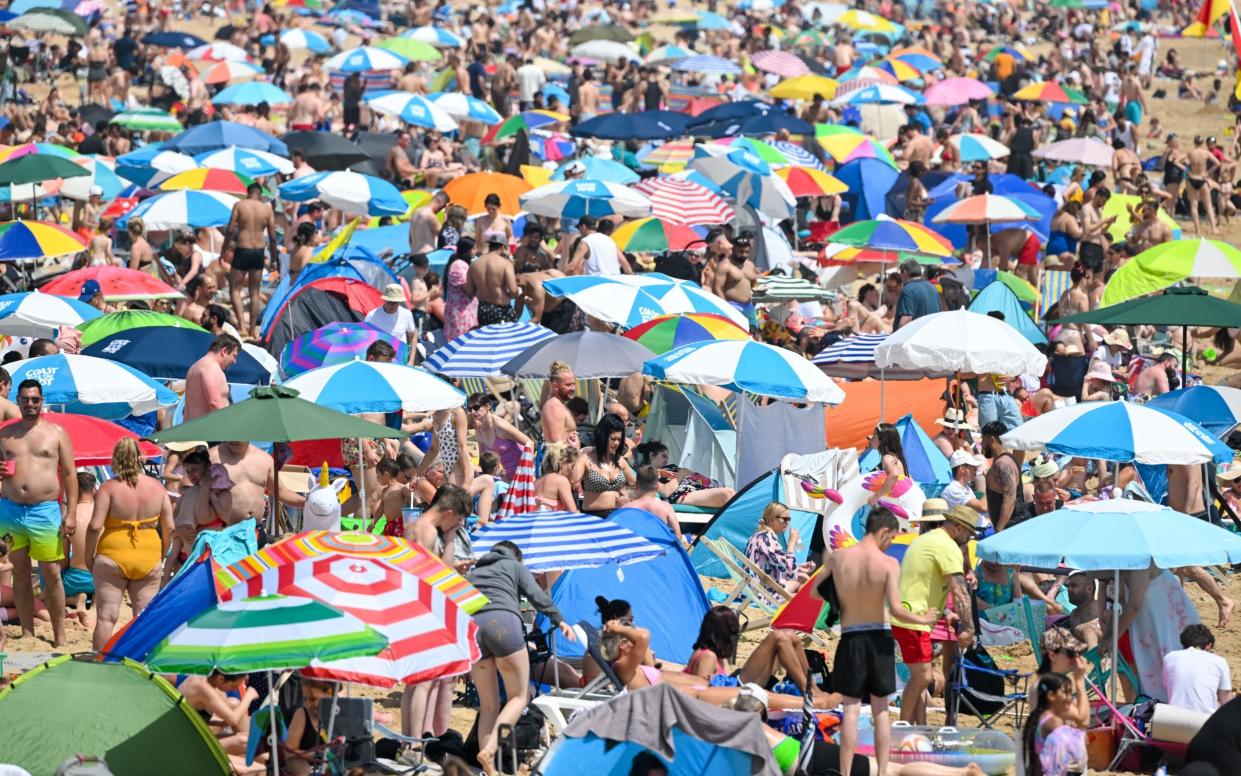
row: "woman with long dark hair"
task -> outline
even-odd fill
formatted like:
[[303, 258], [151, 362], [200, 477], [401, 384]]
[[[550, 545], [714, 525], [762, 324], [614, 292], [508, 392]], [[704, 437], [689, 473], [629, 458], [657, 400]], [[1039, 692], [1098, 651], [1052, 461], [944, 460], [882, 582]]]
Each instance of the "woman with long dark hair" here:
[[467, 236], [461, 236], [456, 246], [456, 250], [446, 265], [443, 272], [444, 306], [444, 327], [446, 340], [451, 341], [460, 335], [477, 327], [477, 300], [474, 295], [474, 290], [468, 276], [468, 271], [474, 256], [475, 240]]
[[572, 480], [581, 485], [583, 493], [583, 510], [589, 512], [604, 512], [612, 510], [630, 499], [629, 491], [636, 482], [635, 472], [625, 456], [628, 446], [625, 437], [625, 425], [618, 415], [609, 412], [596, 424], [593, 435], [593, 446], [583, 450], [575, 465]]
[[870, 437], [871, 447], [877, 450], [881, 456], [880, 468], [885, 474], [883, 482], [868, 501], [872, 506], [890, 494], [898, 481], [907, 478], [908, 472], [899, 431], [893, 424], [879, 423]]
[[1085, 705], [1085, 688], [1081, 680], [1057, 673], [1041, 674], [1036, 687], [1036, 702], [1028, 717], [1022, 733], [1022, 758], [1027, 776], [1067, 776], [1071, 774], [1085, 774], [1087, 765], [1086, 738], [1084, 727], [1089, 711], [1082, 715], [1081, 706]]

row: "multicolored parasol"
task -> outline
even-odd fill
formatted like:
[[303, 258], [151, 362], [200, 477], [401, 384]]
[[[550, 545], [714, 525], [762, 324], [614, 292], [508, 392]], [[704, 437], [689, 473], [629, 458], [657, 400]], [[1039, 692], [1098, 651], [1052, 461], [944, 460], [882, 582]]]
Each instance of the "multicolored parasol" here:
[[248, 176], [230, 170], [210, 168], [195, 168], [178, 173], [160, 184], [159, 189], [167, 191], [183, 190], [200, 191], [215, 191], [245, 197], [247, 189], [254, 181]]
[[480, 141], [484, 144], [494, 143], [514, 135], [523, 130], [528, 134], [531, 130], [548, 127], [569, 121], [571, 117], [565, 114], [544, 110], [529, 110], [515, 115], [492, 127]]
[[180, 316], [148, 310], [124, 310], [107, 314], [83, 323], [77, 327], [81, 335], [80, 346], [84, 348], [120, 332], [134, 328], [155, 327], [170, 327], [185, 328], [202, 332], [207, 331], [200, 326]]
[[819, 146], [839, 164], [863, 158], [875, 158], [887, 162], [895, 169], [897, 165], [891, 153], [882, 143], [852, 127], [832, 124], [815, 124], [815, 136]]
[[851, 224], [832, 234], [830, 239], [834, 243], [875, 250], [916, 253], [939, 257], [952, 257], [954, 248], [947, 239], [922, 224], [882, 216], [878, 219], [861, 221]]
[[848, 190], [847, 185], [826, 172], [810, 167], [793, 166], [775, 170], [775, 174], [786, 182], [795, 196], [800, 197], [824, 196], [841, 193]]
[[1082, 92], [1068, 87], [1064, 87], [1056, 82], [1045, 82], [1032, 83], [1020, 89], [1011, 96], [1013, 100], [1076, 104], [1085, 104], [1089, 101]]
[[611, 236], [613, 240], [622, 251], [633, 253], [655, 253], [669, 251], [680, 251], [695, 243], [701, 243], [706, 230], [674, 222], [664, 221], [655, 217], [647, 217], [627, 222], [615, 230]]
[[65, 227], [55, 224], [36, 221], [19, 221], [0, 224], [0, 261], [18, 260], [62, 256], [81, 252], [86, 246], [85, 241], [76, 233]]
[[286, 345], [280, 359], [286, 374], [290, 376], [323, 366], [364, 359], [367, 349], [375, 342], [381, 340], [389, 343], [397, 352], [396, 363], [406, 363], [408, 359], [408, 347], [405, 342], [370, 324], [363, 322], [333, 322], [296, 337]]
[[749, 333], [724, 316], [702, 313], [660, 316], [630, 329], [622, 335], [639, 343], [658, 355], [686, 344], [710, 340], [744, 340], [749, 338]]

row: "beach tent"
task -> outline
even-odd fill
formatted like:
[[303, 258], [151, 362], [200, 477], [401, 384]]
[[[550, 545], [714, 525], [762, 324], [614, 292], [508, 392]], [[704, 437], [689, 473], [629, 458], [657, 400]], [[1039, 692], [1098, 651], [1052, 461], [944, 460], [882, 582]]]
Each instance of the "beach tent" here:
[[[900, 435], [902, 447], [909, 477], [919, 484], [928, 498], [936, 496], [952, 479], [951, 471], [948, 465], [948, 460], [916, 421], [911, 414], [906, 414], [894, 423]], [[878, 468], [880, 456], [877, 450], [869, 449], [859, 459], [859, 467], [863, 471], [870, 471]]]
[[143, 611], [119, 630], [101, 650], [106, 660], [115, 661], [127, 659], [143, 662], [153, 648], [176, 629], [198, 614], [216, 605], [218, 599], [212, 573], [212, 560], [206, 556], [199, 556], [199, 560], [185, 565], [167, 586], [160, 590]]
[[1005, 322], [1012, 326], [1034, 345], [1047, 344], [1048, 340], [1045, 334], [1034, 322], [1014, 292], [1002, 282], [994, 281], [987, 284], [967, 307], [970, 311], [984, 314], [995, 311], [1003, 313]]
[[79, 754], [100, 757], [114, 774], [175, 773], [184, 776], [230, 773], [228, 760], [210, 729], [169, 683], [136, 662], [100, 663], [91, 656], [61, 656], [24, 674], [0, 693], [0, 762], [15, 764], [34, 774], [52, 774], [67, 759]]
[[574, 715], [562, 737], [555, 741], [539, 765], [542, 776], [577, 776], [588, 771], [593, 776], [626, 776], [631, 773], [634, 757], [643, 752], [653, 753], [666, 765], [669, 776], [780, 776], [757, 714], [723, 709], [695, 700], [666, 683], [623, 695]]
[[[999, 222], [991, 224], [992, 233], [1015, 227], [1028, 229], [1036, 233], [1044, 243], [1049, 239], [1051, 221], [1056, 209], [1056, 201], [1017, 176], [1009, 174], [991, 174], [989, 178], [994, 194], [1013, 199], [1038, 211], [1042, 217], [1036, 222]], [[957, 187], [963, 183], [967, 185], [973, 180], [972, 176], [956, 173], [929, 187], [927, 195], [932, 201], [925, 214], [925, 224], [949, 240], [955, 248], [964, 248], [967, 238], [967, 228], [961, 224], [933, 223], [934, 217], [951, 205], [959, 201]]]
[[338, 257], [308, 264], [291, 283], [287, 276], [283, 277], [271, 296], [262, 316], [261, 335], [267, 337], [275, 320], [283, 311], [293, 297], [297, 296], [302, 289], [329, 278], [348, 279], [368, 284], [378, 291], [382, 291], [387, 284], [397, 282], [397, 278], [382, 261], [364, 256], [354, 256], [346, 259]]
[[840, 195], [848, 206], [848, 218], [842, 217], [842, 223], [873, 219], [886, 212], [886, 197], [893, 187], [899, 176], [899, 172], [885, 161], [873, 158], [859, 158], [840, 165], [834, 176], [848, 186], [849, 190]]
[[[570, 570], [562, 574], [550, 592], [554, 602], [567, 622], [575, 623], [581, 620], [598, 623], [596, 596], [625, 599], [633, 606], [636, 622], [651, 631], [651, 647], [658, 656], [680, 663], [688, 663], [702, 618], [710, 607], [688, 555], [662, 520], [646, 511], [635, 508], [622, 508], [612, 512], [608, 519], [625, 527], [666, 549], [664, 555], [620, 568], [614, 565]], [[568, 641], [557, 635], [556, 649], [559, 655], [581, 656], [584, 645]], [[550, 625], [541, 615], [535, 627], [545, 631]]]
[[668, 446], [670, 461], [675, 465], [698, 472], [728, 487], [734, 487], [737, 433], [724, 412], [715, 404], [695, 391], [687, 387], [656, 385], [646, 425], [645, 439], [658, 441]]

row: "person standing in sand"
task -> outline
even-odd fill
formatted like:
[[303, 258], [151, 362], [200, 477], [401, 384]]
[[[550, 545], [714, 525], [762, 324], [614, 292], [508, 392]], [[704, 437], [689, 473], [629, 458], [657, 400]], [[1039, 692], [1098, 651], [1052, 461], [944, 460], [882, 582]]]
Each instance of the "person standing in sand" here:
[[728, 255], [728, 260], [719, 262], [711, 284], [711, 291], [726, 301], [745, 316], [752, 331], [759, 327], [753, 302], [753, 288], [758, 276], [756, 268], [750, 259], [751, 239], [750, 234], [742, 233], [733, 238], [731, 251]]
[[436, 192], [427, 204], [415, 210], [409, 221], [409, 239], [411, 255], [426, 255], [436, 249], [440, 227], [437, 214], [449, 204], [449, 197], [442, 190]]
[[205, 484], [198, 497], [195, 516], [199, 529], [217, 529], [236, 524], [250, 517], [260, 521], [268, 512], [268, 494], [278, 493], [281, 502], [294, 507], [304, 506], [306, 498], [278, 483], [272, 457], [247, 441], [232, 441], [219, 444], [210, 450], [211, 465]]
[[[268, 248], [273, 262], [279, 258], [274, 214], [271, 206], [262, 200], [262, 185], [252, 182], [247, 189], [247, 197], [234, 205], [221, 248], [221, 256], [227, 255], [229, 247], [234, 247], [229, 277], [231, 301], [239, 327], [256, 340], [259, 336], [259, 313], [261, 304], [260, 287], [262, 274], [266, 264], [264, 248]], [[242, 282], [248, 285], [250, 318], [245, 318], [242, 300]]]
[[507, 252], [507, 240], [503, 232], [496, 230], [485, 233], [488, 250], [470, 265], [467, 276], [467, 285], [473, 289], [473, 294], [478, 301], [478, 322], [480, 326], [517, 321], [518, 316], [511, 301], [518, 296], [519, 290], [513, 264]]
[[[13, 585], [14, 597], [23, 636], [34, 637], [34, 596], [32, 580], [32, 562], [37, 562], [43, 580], [42, 591], [52, 622], [54, 647], [64, 643], [65, 595], [61, 574], [64, 539], [71, 539], [76, 531], [78, 489], [72, 442], [62, 426], [42, 419], [43, 397], [42, 386], [37, 380], [27, 379], [18, 385], [18, 403], [21, 419], [0, 431], [0, 535], [10, 534], [10, 554], [14, 575]], [[63, 487], [63, 508], [58, 499]]]
[[576, 379], [571, 368], [563, 362], [554, 362], [549, 369], [548, 381], [549, 395], [542, 405], [540, 418], [541, 428], [545, 444], [565, 442], [576, 448], [580, 447], [575, 421], [566, 404], [574, 395], [576, 388]]
[[230, 405], [230, 395], [225, 371], [237, 361], [241, 347], [237, 339], [227, 334], [221, 334], [214, 341], [205, 355], [193, 364], [187, 372], [185, 392], [184, 420], [189, 421]]

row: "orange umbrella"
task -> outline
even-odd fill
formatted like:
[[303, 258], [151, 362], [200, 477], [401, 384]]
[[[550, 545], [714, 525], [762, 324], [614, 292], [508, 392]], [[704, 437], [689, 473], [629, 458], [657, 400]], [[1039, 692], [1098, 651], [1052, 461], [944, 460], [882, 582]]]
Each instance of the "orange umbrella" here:
[[502, 173], [487, 171], [467, 175], [454, 179], [442, 188], [452, 203], [464, 206], [471, 215], [485, 212], [484, 200], [492, 192], [500, 197], [500, 212], [514, 216], [520, 212], [519, 197], [533, 188], [529, 183], [519, 177]]

